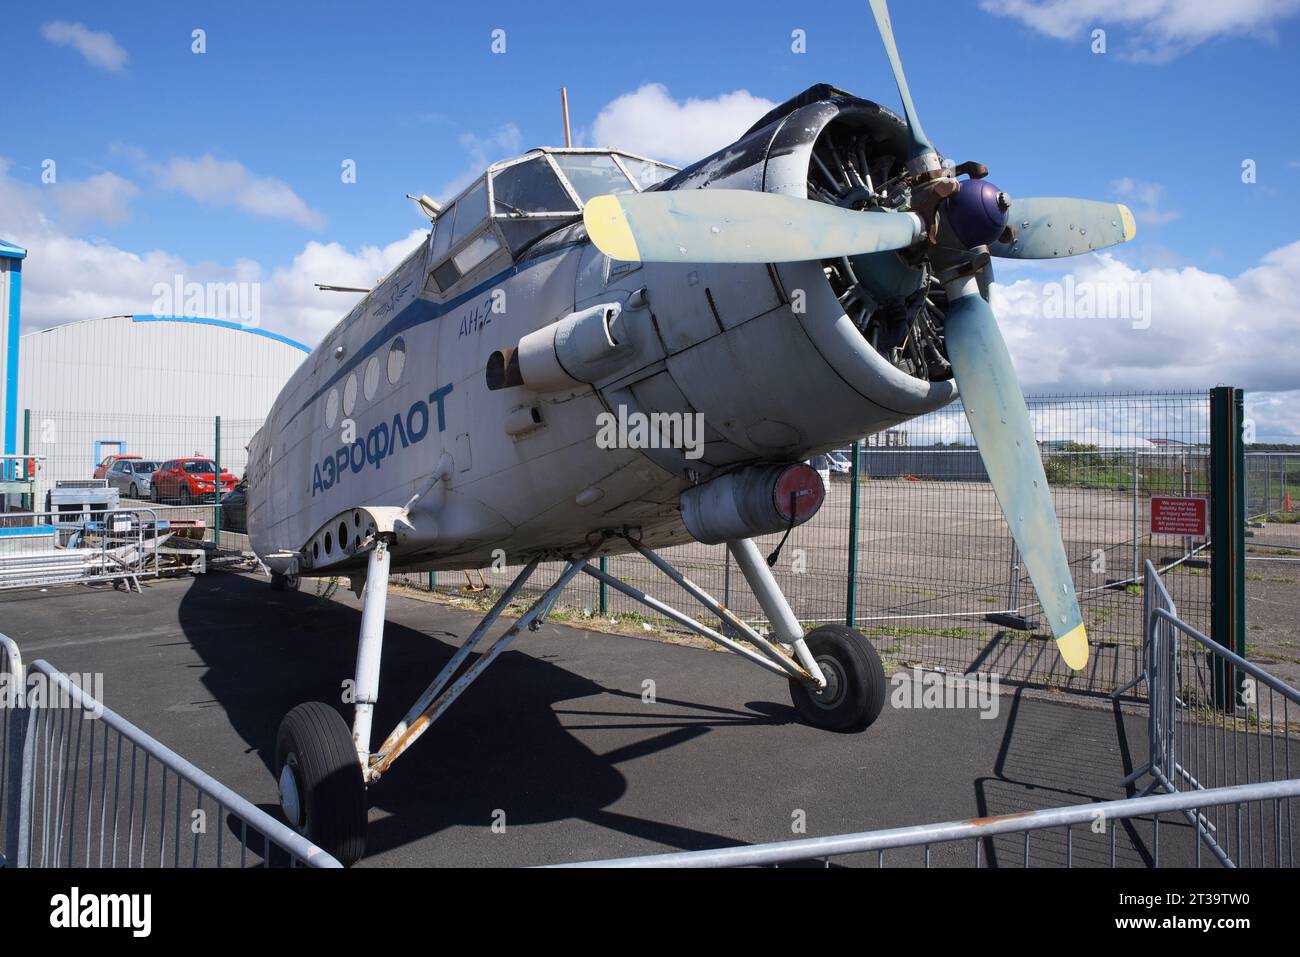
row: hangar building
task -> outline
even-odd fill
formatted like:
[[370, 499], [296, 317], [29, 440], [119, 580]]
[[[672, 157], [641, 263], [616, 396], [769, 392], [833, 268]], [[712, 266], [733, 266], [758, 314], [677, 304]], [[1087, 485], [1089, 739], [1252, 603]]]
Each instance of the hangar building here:
[[41, 502], [56, 479], [89, 478], [103, 457], [117, 452], [158, 459], [198, 454], [211, 456], [217, 453], [217, 416], [220, 420], [220, 451], [222, 466], [241, 476], [246, 462], [245, 448], [287, 380], [311, 350], [306, 345], [264, 329], [216, 319], [144, 315], [127, 315], [73, 322], [28, 333], [18, 341], [17, 448], [46, 458], [37, 475], [35, 502]]

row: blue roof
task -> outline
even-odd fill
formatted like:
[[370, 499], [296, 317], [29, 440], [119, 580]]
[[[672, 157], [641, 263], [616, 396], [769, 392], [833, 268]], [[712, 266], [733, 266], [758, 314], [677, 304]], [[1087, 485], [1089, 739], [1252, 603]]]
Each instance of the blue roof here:
[[22, 247], [4, 240], [0, 238], [0, 256], [22, 260], [27, 256], [27, 250]]
[[256, 327], [241, 324], [233, 321], [191, 316], [163, 316], [147, 314], [130, 316], [133, 322], [181, 322], [208, 325], [256, 334], [287, 344], [305, 353], [311, 353], [311, 347], [285, 336]]

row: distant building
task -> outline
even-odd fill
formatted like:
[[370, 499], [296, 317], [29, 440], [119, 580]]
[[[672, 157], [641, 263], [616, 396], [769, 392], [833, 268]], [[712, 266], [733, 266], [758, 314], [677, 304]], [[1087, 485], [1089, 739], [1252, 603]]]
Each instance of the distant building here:
[[870, 447], [879, 447], [888, 448], [905, 447], [909, 445], [907, 429], [892, 428], [882, 432], [869, 435], [865, 438], [865, 446]]

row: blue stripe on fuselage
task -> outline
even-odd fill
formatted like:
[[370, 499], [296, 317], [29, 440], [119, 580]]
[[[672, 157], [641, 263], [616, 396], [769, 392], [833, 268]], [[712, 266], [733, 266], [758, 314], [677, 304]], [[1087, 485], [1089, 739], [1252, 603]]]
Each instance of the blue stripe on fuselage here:
[[281, 429], [287, 428], [302, 412], [351, 371], [356, 368], [384, 343], [397, 334], [435, 320], [456, 309], [488, 290], [524, 271], [582, 244], [585, 240], [570, 243], [520, 264], [515, 264], [445, 303], [436, 303], [416, 297], [398, 312], [358, 350], [293, 413]]

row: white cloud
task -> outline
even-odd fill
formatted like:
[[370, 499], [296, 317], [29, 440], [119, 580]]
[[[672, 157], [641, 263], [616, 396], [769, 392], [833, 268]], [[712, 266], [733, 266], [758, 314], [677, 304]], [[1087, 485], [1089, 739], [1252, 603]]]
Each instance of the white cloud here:
[[250, 259], [231, 263], [193, 262], [161, 249], [137, 252], [69, 235], [52, 214], [58, 204], [51, 189], [22, 183], [8, 176], [9, 162], [0, 157], [0, 207], [5, 213], [3, 237], [26, 247], [22, 315], [24, 332], [66, 322], [117, 314], [148, 313], [153, 309], [155, 283], [171, 284], [178, 274], [187, 282], [260, 282], [260, 320], [263, 327], [314, 345], [351, 307], [360, 296], [318, 291], [313, 284], [317, 282], [368, 287], [390, 271], [427, 236], [426, 230], [415, 230], [390, 244], [349, 249], [338, 243], [309, 242], [288, 265], [271, 270]]
[[261, 217], [286, 220], [313, 229], [323, 228], [326, 221], [324, 214], [312, 208], [285, 183], [272, 177], [257, 176], [240, 163], [232, 160], [220, 160], [210, 154], [198, 158], [177, 157], [152, 168], [161, 186], [177, 190], [201, 202], [218, 207], [232, 206]]
[[140, 191], [135, 184], [111, 172], [106, 171], [79, 181], [58, 182], [47, 186], [52, 192], [63, 222], [71, 226], [94, 222], [99, 222], [111, 225], [123, 223], [130, 219], [129, 203]]
[[651, 83], [618, 97], [603, 107], [595, 118], [588, 138], [593, 145], [616, 148], [679, 164], [687, 164], [703, 158], [734, 141], [756, 120], [775, 106], [773, 102], [741, 90], [723, 94], [711, 99], [673, 100], [664, 84]]
[[42, 36], [50, 43], [59, 46], [70, 46], [77, 50], [90, 64], [114, 72], [122, 71], [130, 57], [110, 33], [93, 31], [80, 22], [51, 21], [41, 25]]
[[987, 12], [1020, 20], [1034, 30], [1058, 39], [1078, 40], [1087, 37], [1094, 28], [1108, 29], [1108, 44], [1127, 59], [1154, 62], [1165, 62], [1211, 39], [1231, 35], [1275, 39], [1275, 25], [1300, 11], [1300, 0], [981, 0], [981, 7]]

